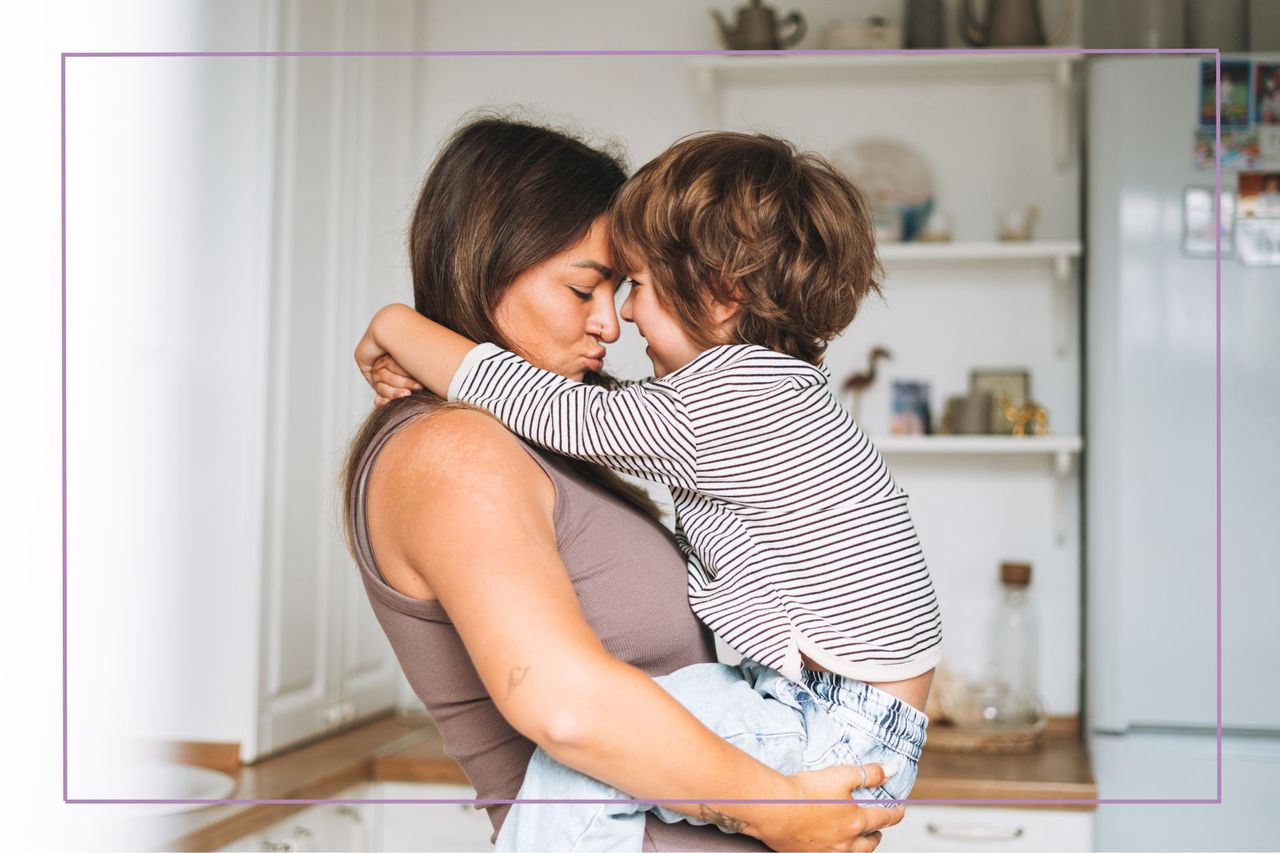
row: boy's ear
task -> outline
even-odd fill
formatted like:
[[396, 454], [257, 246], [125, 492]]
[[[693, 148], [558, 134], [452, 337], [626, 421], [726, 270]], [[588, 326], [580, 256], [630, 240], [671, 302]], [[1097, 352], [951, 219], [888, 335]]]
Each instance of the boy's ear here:
[[725, 326], [735, 319], [741, 308], [741, 292], [736, 282], [732, 281], [723, 281], [726, 297], [712, 296], [708, 305], [709, 319], [718, 327]]
[[721, 300], [713, 297], [708, 308], [709, 318], [715, 326], [720, 327], [730, 324], [736, 317], [741, 307], [739, 302], [731, 300]]

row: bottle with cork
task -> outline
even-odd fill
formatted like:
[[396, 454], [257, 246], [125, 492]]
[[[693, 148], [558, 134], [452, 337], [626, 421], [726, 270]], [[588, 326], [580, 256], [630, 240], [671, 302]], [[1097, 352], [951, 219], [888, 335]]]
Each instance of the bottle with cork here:
[[1041, 726], [1043, 722], [1043, 711], [1038, 688], [1038, 626], [1027, 595], [1031, 574], [1031, 564], [1024, 562], [1007, 561], [1000, 564], [999, 574], [1002, 587], [1001, 598], [992, 617], [989, 632], [988, 662], [985, 674], [975, 696], [978, 714], [983, 728], [1004, 729], [1023, 729]]

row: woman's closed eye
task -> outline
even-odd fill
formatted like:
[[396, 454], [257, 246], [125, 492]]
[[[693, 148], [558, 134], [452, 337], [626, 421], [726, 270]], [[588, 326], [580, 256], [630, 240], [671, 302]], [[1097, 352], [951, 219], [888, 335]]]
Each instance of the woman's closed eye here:
[[594, 292], [594, 288], [582, 288], [574, 286], [569, 286], [569, 288], [575, 295], [578, 299], [584, 302], [589, 302], [593, 298]]

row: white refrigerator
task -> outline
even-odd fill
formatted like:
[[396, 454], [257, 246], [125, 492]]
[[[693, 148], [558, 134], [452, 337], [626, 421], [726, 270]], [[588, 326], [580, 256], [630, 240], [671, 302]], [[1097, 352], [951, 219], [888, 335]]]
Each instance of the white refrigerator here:
[[[1195, 167], [1192, 148], [1200, 94], [1200, 56], [1092, 57], [1086, 66], [1087, 183], [1086, 187], [1085, 350], [1085, 704], [1095, 776], [1102, 799], [1217, 799], [1217, 490], [1218, 440], [1215, 423], [1220, 392], [1222, 724], [1225, 730], [1222, 804], [1122, 804], [1099, 807], [1096, 846], [1102, 850], [1273, 850], [1280, 841], [1280, 812], [1271, 801], [1280, 790], [1280, 623], [1280, 438], [1280, 266], [1245, 266], [1235, 255], [1222, 258], [1220, 341], [1215, 337], [1218, 303], [1214, 258], [1187, 257], [1183, 250], [1184, 190], [1214, 185], [1214, 171]], [[1223, 171], [1223, 190], [1235, 189], [1237, 174]], [[1280, 61], [1276, 54], [1254, 54], [1254, 60]]]

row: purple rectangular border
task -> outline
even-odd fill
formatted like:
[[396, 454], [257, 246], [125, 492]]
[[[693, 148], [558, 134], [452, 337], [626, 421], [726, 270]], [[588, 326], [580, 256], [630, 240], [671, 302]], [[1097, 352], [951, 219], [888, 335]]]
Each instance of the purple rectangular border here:
[[[61, 54], [61, 113], [62, 411], [62, 534], [63, 802], [69, 804], [279, 804], [302, 805], [325, 804], [470, 804], [478, 806], [521, 803], [540, 804], [605, 804], [612, 802], [666, 805], [712, 803], [721, 804], [844, 804], [850, 800], [621, 800], [391, 799], [68, 799], [67, 668], [67, 629], [66, 320], [66, 75], [68, 58], [359, 57], [475, 57], [616, 56], [920, 55], [991, 54], [1074, 55], [1119, 54], [1212, 55], [1215, 60], [1215, 212], [1221, 216], [1221, 52], [1216, 49], [1096, 49], [1072, 48], [1012, 49], [980, 49], [724, 51], [647, 50], [421, 51], [215, 51], [193, 52], [65, 52]], [[1217, 797], [1213, 799], [972, 799], [851, 800], [861, 804], [901, 803], [907, 805], [1037, 805], [1044, 806], [1221, 804], [1223, 770], [1222, 729], [1221, 480], [1221, 232], [1215, 228], [1215, 441], [1216, 689]]]

